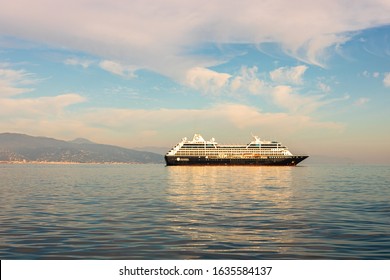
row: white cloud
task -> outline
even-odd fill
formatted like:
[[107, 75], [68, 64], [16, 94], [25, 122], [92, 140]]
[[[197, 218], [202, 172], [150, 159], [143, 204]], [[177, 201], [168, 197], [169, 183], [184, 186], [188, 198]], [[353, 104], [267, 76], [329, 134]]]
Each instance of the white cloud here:
[[24, 70], [16, 70], [10, 69], [10, 65], [4, 63], [0, 65], [0, 97], [14, 96], [29, 92], [33, 90], [32, 88], [26, 88], [25, 85], [30, 85], [35, 83], [36, 81], [33, 74], [29, 73]]
[[325, 93], [329, 93], [331, 91], [331, 87], [328, 85], [322, 82], [318, 82], [318, 87], [321, 91]]
[[256, 95], [264, 93], [266, 90], [267, 86], [265, 82], [259, 78], [258, 68], [256, 66], [252, 67], [249, 67], [243, 66], [238, 76], [241, 80], [241, 90], [245, 92], [246, 91]]
[[[187, 72], [187, 79], [186, 84], [190, 86], [206, 93], [223, 94], [235, 97], [241, 100], [249, 95], [256, 96], [260, 100], [265, 100], [274, 104], [290, 113], [299, 114], [311, 114], [323, 106], [332, 103], [347, 100], [348, 96], [337, 98], [331, 98], [326, 94], [301, 94], [297, 86], [301, 86], [302, 82], [302, 77], [308, 66], [301, 65], [294, 67], [281, 67], [269, 73], [271, 80], [267, 78], [266, 73], [259, 73], [257, 66], [251, 67], [243, 66], [237, 74], [233, 75], [225, 73], [221, 73], [204, 68], [194, 68]], [[327, 93], [331, 90], [329, 86], [319, 81], [318, 86], [323, 93]]]
[[303, 65], [298, 65], [300, 66], [292, 67], [281, 67], [275, 70], [270, 72], [270, 76], [272, 80], [279, 83], [296, 84], [302, 84], [303, 82], [302, 77], [305, 72], [308, 68], [307, 66]]
[[367, 78], [372, 78], [370, 77], [376, 78], [380, 77], [380, 73], [379, 72], [375, 72], [371, 73], [369, 71], [365, 70], [366, 71], [363, 71], [362, 75]]
[[233, 75], [226, 73], [214, 71], [203, 67], [195, 67], [190, 69], [187, 73], [185, 84], [191, 87], [206, 93], [221, 94], [221, 93], [230, 94], [237, 92], [243, 92], [243, 94], [260, 94], [266, 86], [265, 82], [258, 78], [258, 69], [256, 66], [252, 67], [242, 66], [240, 70], [237, 74]]
[[113, 74], [118, 75], [125, 78], [132, 78], [136, 77], [135, 72], [136, 68], [132, 66], [125, 66], [120, 63], [113, 61], [107, 60], [103, 60], [99, 65], [101, 68]]
[[325, 95], [302, 95], [294, 92], [294, 89], [290, 86], [281, 85], [273, 88], [272, 93], [272, 98], [275, 104], [281, 107], [286, 109], [290, 112], [296, 114], [308, 114], [312, 113], [322, 106], [328, 104], [329, 100], [324, 99]]
[[18, 95], [32, 91], [33, 89], [24, 87], [27, 85], [36, 84], [39, 81], [33, 73], [26, 72], [25, 70], [17, 70], [11, 69], [11, 65], [6, 63], [0, 63], [0, 117], [3, 119], [12, 119], [13, 117], [20, 118], [28, 117], [33, 119], [40, 116], [50, 117], [63, 112], [65, 108], [71, 105], [87, 101], [86, 99], [78, 94], [74, 93], [70, 93], [53, 96], [33, 97], [22, 97]]
[[315, 65], [322, 67], [325, 67], [329, 48], [333, 46], [337, 49], [339, 49], [341, 45], [350, 39], [351, 35], [327, 34], [320, 34], [311, 38], [302, 45], [297, 48], [288, 49], [287, 51], [293, 56], [302, 61]]
[[383, 81], [384, 86], [386, 87], [390, 87], [390, 72], [386, 73], [385, 73]]
[[231, 82], [231, 90], [233, 91], [237, 91], [242, 85], [242, 77], [237, 76], [237, 77], [234, 78]]
[[[341, 102], [349, 99], [349, 95], [345, 95], [341, 97], [334, 98], [330, 98], [327, 93], [323, 94], [302, 94], [295, 88], [289, 85], [278, 85], [270, 88], [270, 92], [266, 95], [271, 98], [274, 104], [280, 107], [288, 110], [288, 112], [295, 114], [302, 114], [306, 115], [311, 114], [315, 112], [322, 107], [336, 102]], [[327, 88], [324, 89], [327, 90]]]
[[262, 112], [257, 108], [250, 106], [238, 104], [222, 104], [214, 108], [215, 111], [222, 113], [221, 117], [225, 118], [234, 124], [234, 126], [240, 129], [254, 128], [258, 127], [266, 128], [267, 133], [273, 134], [277, 134], [277, 130], [281, 129], [290, 132], [296, 132], [307, 129], [324, 129], [338, 131], [343, 128], [343, 124], [332, 122], [319, 122], [304, 114], [273, 113], [268, 113]]
[[267, 42], [277, 43], [288, 53], [297, 58], [316, 65], [324, 65], [328, 49], [343, 43], [355, 32], [365, 29], [389, 24], [390, 5], [388, 1], [379, 0], [363, 1], [354, 1], [352, 9], [350, 1], [338, 0], [319, 1], [301, 0], [293, 1], [275, 0], [270, 2], [247, 0], [229, 2], [228, 6], [224, 0], [210, 1], [206, 0], [188, 1], [173, 0], [163, 1], [114, 1], [102, 0], [93, 5], [90, 0], [51, 1], [43, 0], [35, 0], [33, 5], [28, 0], [12, 0], [4, 4], [0, 10], [0, 33], [51, 46], [71, 49], [98, 56], [105, 60], [119, 62], [123, 65], [132, 65], [136, 68], [146, 68], [180, 80], [180, 74], [194, 67], [209, 67], [210, 59], [216, 61], [212, 56], [207, 60], [196, 51], [206, 44], [252, 44], [257, 45]]
[[77, 57], [73, 57], [65, 60], [64, 62], [66, 65], [81, 66], [84, 68], [88, 68], [93, 62], [92, 60], [76, 58]]
[[[276, 113], [264, 113], [260, 110], [251, 106], [230, 103], [215, 105], [209, 108], [195, 109], [169, 109], [147, 110], [113, 109], [94, 109], [84, 113], [78, 117], [90, 130], [95, 129], [101, 129], [100, 135], [109, 135], [115, 140], [121, 141], [124, 146], [144, 144], [145, 145], [152, 145], [158, 142], [162, 143], [166, 140], [171, 141], [172, 137], [179, 139], [186, 135], [190, 136], [194, 131], [194, 127], [201, 128], [203, 132], [213, 136], [219, 137], [223, 135], [228, 137], [232, 137], [231, 132], [235, 132], [245, 130], [248, 135], [250, 131], [266, 131], [271, 135], [278, 135], [282, 131], [287, 134], [292, 133], [298, 133], [305, 130], [318, 131], [338, 132], [343, 129], [343, 125], [339, 123], [318, 121], [308, 116], [300, 114]], [[145, 139], [145, 131], [152, 131], [155, 139], [151, 138]], [[114, 141], [107, 138], [105, 141]]]
[[362, 74], [363, 74], [364, 77], [369, 78], [370, 76], [370, 75], [369, 71], [365, 70], [364, 70]]
[[74, 93], [69, 93], [60, 95], [47, 97], [29, 98], [0, 98], [0, 106], [2, 109], [0, 113], [0, 116], [7, 117], [7, 118], [32, 117], [33, 118], [43, 116], [47, 116], [51, 117], [59, 113], [62, 113], [65, 108], [71, 105], [87, 101], [84, 97]]
[[363, 97], [361, 98], [360, 98], [354, 102], [354, 105], [358, 106], [362, 106], [371, 100], [368, 98]]
[[15, 131], [15, 127], [22, 132], [34, 135], [43, 135], [65, 139], [69, 137], [82, 136], [103, 143], [109, 143], [129, 147], [143, 145], [172, 145], [174, 141], [185, 136], [191, 136], [194, 132], [194, 127], [201, 128], [201, 132], [207, 135], [224, 138], [228, 141], [233, 136], [230, 132], [243, 132], [249, 136], [251, 131], [267, 131], [267, 135], [282, 135], [298, 133], [306, 130], [322, 133], [337, 133], [344, 128], [341, 123], [318, 121], [308, 116], [300, 114], [276, 113], [265, 113], [252, 106], [231, 103], [215, 105], [208, 108], [194, 109], [161, 109], [149, 110], [135, 109], [96, 108], [80, 111], [68, 111], [67, 106], [86, 101], [83, 97], [76, 94], [66, 94], [58, 96], [33, 99], [0, 99], [0, 106], [8, 109], [0, 112], [0, 117], [8, 121], [0, 123], [0, 131]]
[[186, 80], [186, 84], [189, 86], [207, 93], [218, 93], [226, 86], [231, 75], [226, 73], [221, 73], [204, 68], [200, 67], [196, 67], [190, 69], [187, 73]]

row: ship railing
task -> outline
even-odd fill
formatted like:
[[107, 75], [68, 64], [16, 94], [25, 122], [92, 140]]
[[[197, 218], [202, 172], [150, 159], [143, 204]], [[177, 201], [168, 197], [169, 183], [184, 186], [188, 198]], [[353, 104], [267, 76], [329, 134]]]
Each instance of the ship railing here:
[[168, 155], [175, 155], [180, 149], [183, 146], [184, 142], [185, 141], [183, 141], [179, 143], [174, 146], [167, 154]]

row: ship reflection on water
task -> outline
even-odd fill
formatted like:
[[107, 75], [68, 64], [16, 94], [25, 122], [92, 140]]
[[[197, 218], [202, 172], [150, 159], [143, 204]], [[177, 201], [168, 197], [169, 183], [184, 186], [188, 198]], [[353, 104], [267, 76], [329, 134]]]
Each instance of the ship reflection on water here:
[[194, 242], [192, 250], [203, 250], [203, 254], [207, 253], [219, 255], [224, 254], [228, 257], [230, 253], [234, 255], [262, 257], [279, 254], [287, 253], [289, 245], [294, 242], [294, 228], [302, 228], [296, 212], [291, 211], [293, 207], [290, 199], [294, 194], [291, 184], [292, 180], [292, 167], [270, 167], [204, 166], [178, 166], [168, 168], [168, 200], [176, 205], [187, 215], [178, 215], [171, 218], [172, 229], [176, 231], [181, 235], [185, 235]]

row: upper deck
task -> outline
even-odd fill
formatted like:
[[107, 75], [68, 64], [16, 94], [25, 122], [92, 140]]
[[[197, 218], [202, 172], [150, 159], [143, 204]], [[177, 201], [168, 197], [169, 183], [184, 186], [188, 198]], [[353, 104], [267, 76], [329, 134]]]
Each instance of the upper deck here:
[[210, 141], [206, 141], [200, 134], [195, 134], [192, 140], [188, 140], [185, 138], [169, 151], [166, 155], [195, 156], [213, 156], [220, 155], [226, 156], [249, 155], [251, 154], [256, 155], [281, 155], [288, 156], [293, 155], [289, 152], [287, 147], [276, 141], [263, 141], [257, 136], [253, 136], [255, 139], [248, 144], [218, 144], [213, 137]]

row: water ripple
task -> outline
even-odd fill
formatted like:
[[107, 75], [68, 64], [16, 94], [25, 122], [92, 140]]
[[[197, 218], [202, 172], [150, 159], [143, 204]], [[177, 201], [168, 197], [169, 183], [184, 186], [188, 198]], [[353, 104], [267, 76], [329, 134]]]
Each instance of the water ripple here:
[[231, 167], [227, 166], [191, 167], [168, 167], [158, 165], [0, 165], [0, 210], [0, 255], [2, 259], [266, 259], [386, 259], [390, 258], [390, 174], [388, 166], [323, 166], [317, 165], [301, 167]]

